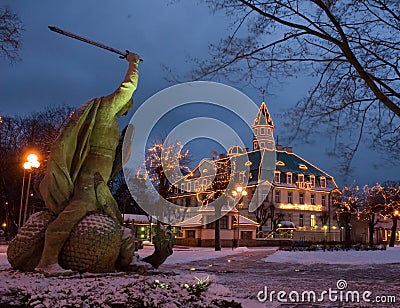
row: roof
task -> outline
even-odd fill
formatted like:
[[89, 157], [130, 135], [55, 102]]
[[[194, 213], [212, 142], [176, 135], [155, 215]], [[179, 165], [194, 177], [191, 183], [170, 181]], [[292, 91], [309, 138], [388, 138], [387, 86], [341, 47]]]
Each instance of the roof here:
[[[124, 220], [126, 222], [144, 223], [147, 224], [150, 222], [150, 216], [138, 214], [123, 214]], [[157, 220], [157, 219], [153, 217], [153, 222], [156, 222]]]
[[262, 125], [267, 125], [274, 126], [273, 122], [266, 105], [265, 102], [262, 102], [258, 113], [253, 123], [253, 126]]
[[[181, 222], [177, 223], [177, 226], [186, 227], [197, 227], [202, 225], [203, 223], [203, 214], [199, 214]], [[260, 225], [256, 222], [244, 216], [238, 214], [239, 218], [239, 225], [244, 226], [250, 226], [248, 225], [255, 226]], [[233, 224], [237, 225], [237, 221]]]

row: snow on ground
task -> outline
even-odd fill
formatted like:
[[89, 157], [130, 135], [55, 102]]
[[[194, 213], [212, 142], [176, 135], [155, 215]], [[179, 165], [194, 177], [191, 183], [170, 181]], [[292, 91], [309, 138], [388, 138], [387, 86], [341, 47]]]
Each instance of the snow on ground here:
[[[87, 273], [64, 277], [54, 277], [46, 278], [42, 275], [37, 273], [26, 273], [12, 270], [6, 256], [7, 245], [0, 245], [0, 307], [33, 307], [37, 308], [52, 307], [167, 307], [175, 308], [180, 307], [220, 307], [233, 300], [243, 303], [244, 307], [256, 307], [258, 303], [251, 299], [236, 298], [228, 288], [218, 283], [218, 278], [212, 274], [187, 272], [187, 271], [167, 272], [161, 272], [148, 276], [142, 276], [132, 273], [113, 273], [95, 274]], [[236, 249], [223, 249], [217, 252], [212, 248], [182, 248], [176, 247], [172, 256], [167, 259], [167, 264], [174, 264], [225, 257], [249, 251], [249, 249], [244, 247]], [[213, 284], [200, 296], [194, 295], [185, 289], [184, 284], [196, 284], [198, 279], [209, 280]], [[141, 257], [151, 254], [154, 250], [150, 245], [139, 251]]]
[[393, 248], [389, 248], [386, 250], [380, 250], [358, 251], [354, 250], [344, 251], [343, 250], [337, 251], [324, 251], [320, 250], [316, 251], [278, 251], [272, 255], [264, 259], [265, 262], [271, 263], [275, 262], [282, 263], [287, 263], [308, 265], [313, 264], [351, 264], [355, 265], [374, 264], [383, 264], [400, 263], [400, 247], [398, 246]]
[[[168, 257], [164, 264], [179, 264], [208, 259], [213, 259], [227, 256], [245, 252], [250, 250], [246, 247], [241, 247], [233, 249], [231, 248], [224, 248], [220, 251], [215, 251], [215, 249], [210, 247], [187, 247], [177, 248], [177, 247], [172, 250], [174, 251], [172, 255]], [[155, 247], [149, 246], [144, 246], [144, 248], [138, 251], [139, 257], [143, 258], [153, 253]], [[273, 250], [277, 250], [274, 247]]]

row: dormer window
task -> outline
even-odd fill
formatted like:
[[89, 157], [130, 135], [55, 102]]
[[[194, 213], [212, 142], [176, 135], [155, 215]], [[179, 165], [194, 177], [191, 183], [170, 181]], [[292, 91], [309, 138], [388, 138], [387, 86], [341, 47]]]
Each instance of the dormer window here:
[[315, 181], [315, 176], [314, 175], [310, 175], [310, 177], [311, 187], [315, 187], [316, 182]]
[[321, 188], [326, 188], [326, 178], [324, 177], [320, 177], [320, 184]]
[[276, 164], [276, 166], [285, 166], [285, 163], [281, 161], [277, 161]]
[[286, 180], [287, 184], [292, 184], [293, 180], [293, 177], [291, 172], [288, 172], [286, 175]]
[[300, 183], [304, 182], [304, 175], [302, 174], [298, 174], [298, 182], [302, 182]]
[[274, 182], [276, 183], [280, 183], [280, 173], [281, 175], [280, 171], [275, 171], [274, 174]]
[[303, 170], [307, 170], [309, 168], [307, 166], [303, 164], [299, 164], [299, 168]]

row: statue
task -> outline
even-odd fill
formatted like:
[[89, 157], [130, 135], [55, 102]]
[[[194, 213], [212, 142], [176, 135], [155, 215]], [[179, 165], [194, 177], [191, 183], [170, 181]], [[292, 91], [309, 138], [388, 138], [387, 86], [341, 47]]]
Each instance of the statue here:
[[[116, 202], [106, 184], [115, 170], [116, 151], [120, 135], [117, 118], [127, 113], [132, 106], [132, 94], [137, 89], [139, 55], [127, 53], [126, 58], [129, 64], [125, 78], [117, 90], [110, 95], [94, 99], [86, 103], [75, 112], [53, 146], [48, 162], [46, 174], [39, 187], [43, 199], [50, 213], [34, 215], [21, 230], [9, 247], [8, 258], [12, 267], [27, 270], [33, 269], [47, 276], [69, 275], [75, 270], [108, 271], [114, 269], [114, 263], [119, 259], [115, 266], [124, 269], [138, 269], [133, 238], [127, 228], [121, 228], [123, 221]], [[105, 240], [103, 247], [94, 248], [94, 252], [84, 257], [86, 246], [97, 241]], [[169, 235], [165, 240], [168, 248], [167, 257], [172, 253], [172, 240]], [[100, 257], [90, 257], [96, 253], [102, 258], [94, 268], [92, 263]], [[33, 253], [41, 255], [40, 260], [33, 259], [28, 262], [29, 256], [33, 256]], [[154, 253], [159, 255], [159, 249]], [[61, 267], [59, 260], [65, 267]]]

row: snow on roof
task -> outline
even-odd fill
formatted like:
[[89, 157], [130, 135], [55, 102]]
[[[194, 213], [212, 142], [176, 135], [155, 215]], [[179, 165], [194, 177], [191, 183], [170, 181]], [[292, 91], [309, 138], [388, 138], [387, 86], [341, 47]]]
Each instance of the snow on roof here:
[[187, 227], [191, 226], [191, 227], [195, 226], [199, 226], [202, 225], [202, 219], [203, 215], [202, 214], [198, 214], [186, 220], [177, 223], [177, 226]]
[[[142, 223], [146, 223], [146, 224], [150, 222], [150, 217], [146, 215], [136, 214], [123, 214], [124, 220], [124, 222], [131, 222]], [[157, 220], [154, 216], [152, 222], [156, 222]]]

